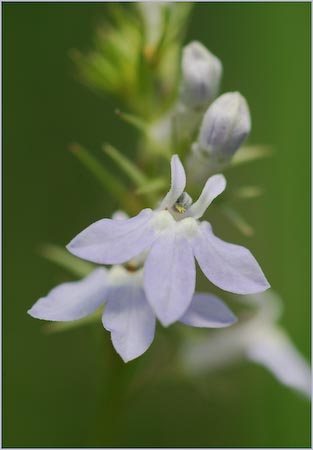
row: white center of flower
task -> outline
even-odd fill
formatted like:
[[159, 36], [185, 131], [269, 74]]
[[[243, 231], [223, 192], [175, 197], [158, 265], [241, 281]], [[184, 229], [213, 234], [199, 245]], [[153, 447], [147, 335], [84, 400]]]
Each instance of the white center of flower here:
[[120, 286], [126, 284], [130, 284], [132, 283], [140, 285], [142, 284], [143, 270], [141, 269], [132, 272], [120, 265], [114, 265], [110, 270], [108, 276], [109, 282], [111, 286]]
[[177, 229], [178, 233], [182, 233], [184, 236], [189, 237], [193, 237], [198, 231], [198, 225], [197, 221], [193, 218], [189, 217], [190, 218], [185, 218], [178, 222], [177, 223]]
[[154, 222], [154, 226], [156, 230], [156, 231], [161, 232], [174, 225], [175, 221], [171, 214], [166, 210], [163, 211], [155, 213]]

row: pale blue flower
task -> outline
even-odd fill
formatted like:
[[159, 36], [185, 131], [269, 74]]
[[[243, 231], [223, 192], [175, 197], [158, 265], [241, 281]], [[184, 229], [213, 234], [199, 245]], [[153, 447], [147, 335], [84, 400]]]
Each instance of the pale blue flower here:
[[254, 307], [254, 311], [243, 314], [243, 320], [239, 320], [237, 324], [229, 329], [205, 336], [192, 343], [184, 338], [181, 344], [180, 356], [183, 370], [190, 375], [198, 375], [223, 368], [238, 361], [245, 359], [255, 362], [270, 371], [277, 380], [284, 385], [297, 390], [309, 398], [311, 397], [311, 372], [309, 363], [301, 354], [287, 333], [279, 323], [283, 311], [282, 300], [272, 290], [265, 293], [251, 296], [236, 296], [237, 300], [250, 307]]
[[162, 201], [157, 210], [144, 209], [135, 217], [125, 220], [102, 219], [89, 226], [71, 241], [67, 247], [71, 253], [81, 258], [101, 264], [121, 264], [145, 252], [147, 256], [144, 266], [144, 287], [148, 302], [159, 320], [166, 326], [180, 319], [190, 306], [195, 289], [196, 274], [195, 257], [206, 277], [214, 284], [224, 290], [240, 294], [249, 294], [265, 291], [269, 285], [261, 269], [253, 256], [246, 248], [224, 242], [214, 235], [211, 226], [208, 222], [199, 220], [213, 200], [225, 190], [226, 181], [223, 175], [215, 175], [208, 180], [198, 200], [192, 204], [190, 197], [184, 191], [186, 183], [185, 172], [177, 154], [171, 159], [172, 179], [170, 190]]
[[[104, 328], [110, 332], [113, 345], [120, 356], [126, 362], [138, 357], [148, 349], [154, 338], [156, 318], [154, 313], [146, 298], [143, 286], [143, 270], [129, 270], [122, 266], [115, 266], [110, 269], [98, 268], [82, 280], [62, 284], [51, 290], [47, 296], [38, 300], [28, 312], [32, 317], [45, 320], [58, 321], [70, 321], [80, 319], [92, 313], [105, 303], [105, 307], [102, 319]], [[194, 295], [192, 301], [187, 310], [180, 318], [180, 322], [195, 327], [218, 328], [229, 326], [236, 321], [235, 316], [222, 301], [212, 295], [198, 293]]]

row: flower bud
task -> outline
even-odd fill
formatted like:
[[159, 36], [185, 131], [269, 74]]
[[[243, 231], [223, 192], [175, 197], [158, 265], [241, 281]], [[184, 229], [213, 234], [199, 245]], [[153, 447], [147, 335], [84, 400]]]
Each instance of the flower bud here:
[[218, 92], [222, 71], [222, 65], [219, 59], [207, 50], [200, 42], [194, 41], [189, 44], [183, 49], [182, 64], [182, 83], [180, 97], [182, 102], [189, 108], [205, 108], [216, 96]]
[[237, 92], [232, 92], [221, 95], [218, 99], [214, 101], [205, 114], [202, 122], [198, 139], [196, 145], [202, 152], [221, 160], [226, 160], [232, 157], [235, 152], [240, 146], [249, 133], [251, 128], [250, 112], [245, 98]]

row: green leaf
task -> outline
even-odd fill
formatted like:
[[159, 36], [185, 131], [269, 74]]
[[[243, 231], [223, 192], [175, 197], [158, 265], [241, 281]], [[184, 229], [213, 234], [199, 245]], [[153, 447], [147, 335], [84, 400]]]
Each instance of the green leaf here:
[[165, 47], [166, 40], [168, 32], [171, 12], [169, 7], [168, 7], [164, 9], [163, 14], [163, 30], [160, 36], [159, 42], [157, 44], [154, 50], [153, 55], [153, 65], [155, 65], [158, 63], [162, 53], [163, 49], [163, 47]]
[[235, 154], [232, 160], [231, 166], [235, 166], [241, 164], [253, 161], [261, 158], [268, 157], [272, 156], [273, 152], [271, 147], [267, 146], [261, 146], [255, 145], [257, 146], [245, 146], [239, 149]]
[[74, 275], [79, 277], [83, 277], [88, 275], [96, 266], [93, 264], [82, 260], [72, 255], [64, 248], [57, 245], [50, 244], [42, 245], [39, 250], [41, 255], [46, 258], [46, 259], [67, 270]]
[[246, 236], [250, 237], [254, 234], [254, 230], [246, 221], [240, 214], [240, 213], [228, 205], [224, 204], [223, 205], [219, 205], [220, 208], [224, 214], [241, 233]]
[[49, 334], [66, 331], [73, 329], [78, 328], [81, 326], [89, 325], [89, 324], [97, 322], [101, 319], [101, 317], [103, 310], [103, 306], [96, 311], [88, 316], [78, 320], [66, 322], [52, 322], [45, 325], [42, 328], [45, 333]]
[[153, 74], [153, 70], [149, 63], [149, 57], [147, 53], [147, 49], [145, 45], [144, 35], [142, 35], [141, 43], [137, 58], [136, 66], [137, 80], [136, 94], [140, 113], [141, 116], [145, 117], [145, 119], [151, 119], [155, 114], [155, 94]]
[[144, 195], [144, 194], [157, 193], [161, 191], [165, 188], [166, 188], [167, 184], [166, 180], [161, 178], [157, 178], [147, 182], [144, 186], [141, 187], [136, 190], [136, 193]]
[[144, 135], [146, 136], [148, 135], [148, 131], [147, 124], [141, 119], [131, 114], [123, 112], [119, 110], [114, 111], [118, 116], [120, 118], [131, 125]]
[[243, 186], [235, 190], [232, 196], [239, 199], [251, 199], [259, 197], [264, 194], [263, 193], [263, 189], [259, 186]]
[[109, 191], [115, 196], [119, 198], [123, 204], [127, 194], [127, 189], [122, 185], [121, 181], [118, 181], [103, 165], [99, 163], [97, 159], [92, 156], [88, 151], [81, 146], [77, 144], [73, 144], [70, 148], [72, 152], [78, 159], [101, 184], [105, 189]]
[[126, 174], [134, 184], [138, 187], [144, 186], [148, 181], [146, 177], [136, 165], [130, 160], [126, 157], [118, 150], [110, 144], [105, 144], [103, 147], [104, 152], [110, 156], [114, 161]]

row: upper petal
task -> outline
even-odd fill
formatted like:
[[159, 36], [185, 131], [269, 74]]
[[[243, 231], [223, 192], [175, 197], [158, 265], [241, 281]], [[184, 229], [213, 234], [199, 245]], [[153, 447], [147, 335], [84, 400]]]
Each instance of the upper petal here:
[[250, 294], [264, 291], [270, 287], [270, 286], [257, 262], [249, 250], [241, 246], [228, 243], [216, 237], [213, 233], [211, 227], [208, 222], [203, 222], [200, 227], [198, 232], [191, 240], [195, 256], [199, 264], [201, 269], [209, 280], [214, 284], [224, 290], [238, 294]]
[[193, 299], [187, 311], [180, 320], [181, 322], [195, 327], [218, 328], [229, 326], [236, 322], [236, 318], [230, 309], [221, 300], [214, 296], [203, 293], [196, 293], [193, 297]]
[[186, 184], [186, 177], [184, 168], [178, 156], [179, 155], [173, 155], [171, 159], [171, 186], [170, 190], [166, 195], [160, 204], [159, 209], [164, 209], [172, 207], [180, 196], [184, 191]]
[[205, 212], [214, 199], [218, 196], [225, 190], [226, 186], [226, 181], [225, 177], [221, 174], [216, 174], [218, 175], [214, 175], [208, 179], [203, 189], [199, 198], [187, 211], [188, 216], [190, 216], [196, 219], [200, 218]]
[[103, 268], [98, 268], [82, 280], [65, 283], [58, 286], [51, 290], [47, 296], [40, 299], [36, 302], [28, 312], [32, 317], [45, 320], [58, 321], [70, 321], [82, 318], [92, 313], [104, 302], [107, 289], [107, 271]]
[[126, 362], [136, 358], [145, 352], [153, 341], [155, 329], [155, 316], [145, 297], [142, 287], [130, 284], [128, 285], [112, 287], [108, 294], [108, 299], [102, 319], [104, 327], [111, 332], [111, 339], [116, 351], [122, 358]]
[[184, 313], [191, 302], [195, 287], [195, 263], [192, 249], [187, 239], [180, 233], [175, 232], [176, 226], [170, 230], [163, 232], [153, 245], [145, 263], [144, 270], [144, 286], [147, 298], [155, 313], [163, 325], [167, 326], [179, 319]]
[[153, 222], [154, 212], [150, 209], [144, 209], [136, 216], [132, 218], [123, 220], [101, 219], [88, 227], [80, 233], [68, 244], [67, 249], [73, 254], [83, 259], [102, 264], [118, 264], [127, 261], [141, 253], [145, 249], [150, 246], [156, 236], [156, 233], [153, 226]]

